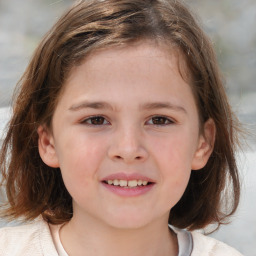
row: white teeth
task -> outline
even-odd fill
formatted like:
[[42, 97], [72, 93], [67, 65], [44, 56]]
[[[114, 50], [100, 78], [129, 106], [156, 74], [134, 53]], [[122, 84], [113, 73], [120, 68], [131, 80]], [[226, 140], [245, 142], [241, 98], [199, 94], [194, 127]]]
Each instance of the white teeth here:
[[131, 187], [136, 187], [138, 185], [137, 180], [131, 180], [129, 181], [128, 182], [128, 186]]
[[126, 187], [128, 182], [125, 180], [121, 180], [120, 179], [119, 184], [121, 187]]
[[120, 180], [114, 179], [116, 180], [106, 180], [107, 184], [116, 186], [127, 187], [132, 187], [143, 186], [141, 185], [146, 186], [148, 183], [148, 181], [136, 180], [128, 180], [130, 181], [124, 180]]

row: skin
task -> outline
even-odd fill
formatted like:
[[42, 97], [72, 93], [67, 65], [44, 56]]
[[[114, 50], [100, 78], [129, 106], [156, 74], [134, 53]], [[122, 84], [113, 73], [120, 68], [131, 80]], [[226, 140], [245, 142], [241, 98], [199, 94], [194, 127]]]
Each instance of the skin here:
[[[199, 117], [194, 97], [190, 85], [182, 78], [177, 64], [180, 57], [175, 50], [170, 52], [163, 46], [159, 47], [149, 42], [142, 42], [129, 47], [100, 50], [90, 56], [79, 66], [74, 68], [64, 86], [64, 90], [60, 98], [52, 119], [52, 131], [43, 126], [39, 126], [39, 152], [44, 162], [52, 167], [60, 167], [64, 182], [73, 199], [73, 217], [70, 222], [64, 225], [60, 233], [62, 244], [69, 255], [89, 255], [93, 256], [106, 255], [140, 255], [178, 255], [177, 237], [168, 229], [168, 218], [170, 209], [178, 202], [185, 190], [192, 170], [201, 169], [206, 163], [212, 151], [215, 130], [213, 120], [208, 120], [203, 126], [204, 135], [199, 134]], [[106, 176], [121, 172], [127, 174], [139, 174], [147, 177], [155, 183], [147, 193], [132, 197], [122, 197], [103, 187], [102, 181]]]

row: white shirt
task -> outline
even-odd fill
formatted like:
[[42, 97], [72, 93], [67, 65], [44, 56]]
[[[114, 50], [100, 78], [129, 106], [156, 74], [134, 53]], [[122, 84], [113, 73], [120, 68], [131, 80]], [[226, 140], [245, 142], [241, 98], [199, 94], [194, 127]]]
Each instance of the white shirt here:
[[[0, 229], [0, 256], [61, 256], [59, 255], [67, 256], [67, 254], [58, 240], [52, 236], [50, 229], [49, 224], [40, 218], [39, 218], [29, 224], [15, 227], [7, 227]], [[191, 255], [192, 256], [242, 256], [239, 252], [225, 244], [212, 238], [203, 235], [197, 232], [188, 232], [174, 229], [177, 235], [179, 244], [179, 256], [185, 256], [181, 253], [188, 253], [185, 251], [182, 252], [184, 245], [185, 250], [189, 250], [184, 240], [192, 238], [193, 243], [193, 247]], [[56, 239], [58, 246], [54, 244]], [[52, 233], [56, 234], [56, 230]], [[187, 256], [190, 254], [184, 254]], [[58, 231], [58, 226], [56, 228]]]
[[[187, 231], [183, 230], [172, 229], [172, 227], [170, 227], [176, 234], [177, 236], [179, 249], [179, 253], [178, 256], [190, 256], [192, 252], [193, 246], [193, 241], [191, 233]], [[59, 255], [60, 256], [69, 256], [65, 250], [61, 242], [60, 237], [60, 230], [62, 226], [63, 225], [50, 225], [51, 234], [53, 239], [54, 244]]]
[[60, 239], [60, 234], [59, 236], [60, 229], [62, 225], [50, 225], [50, 229], [53, 240], [55, 246], [59, 256], [68, 256], [68, 255], [63, 246]]

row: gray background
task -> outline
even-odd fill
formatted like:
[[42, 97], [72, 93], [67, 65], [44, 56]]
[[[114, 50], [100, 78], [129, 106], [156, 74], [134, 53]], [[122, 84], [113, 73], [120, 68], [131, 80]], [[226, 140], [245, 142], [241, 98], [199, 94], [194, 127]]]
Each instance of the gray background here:
[[[203, 27], [212, 40], [217, 53], [219, 63], [226, 78], [226, 87], [231, 104], [240, 119], [252, 132], [256, 133], [256, 10], [256, 0], [250, 0], [241, 1], [235, 0], [190, 0], [186, 1], [198, 16]], [[8, 119], [9, 107], [14, 86], [22, 74], [36, 46], [43, 35], [60, 16], [64, 10], [75, 1], [69, 0], [56, 1], [50, 0], [0, 0], [0, 135], [3, 131], [3, 128]], [[241, 204], [230, 225], [221, 227], [219, 231], [214, 233], [213, 236], [231, 245], [239, 250], [245, 255], [256, 256], [256, 141], [256, 137], [250, 136], [248, 140], [249, 147], [239, 154], [239, 165], [241, 170], [243, 187]], [[0, 220], [0, 227], [7, 224]]]

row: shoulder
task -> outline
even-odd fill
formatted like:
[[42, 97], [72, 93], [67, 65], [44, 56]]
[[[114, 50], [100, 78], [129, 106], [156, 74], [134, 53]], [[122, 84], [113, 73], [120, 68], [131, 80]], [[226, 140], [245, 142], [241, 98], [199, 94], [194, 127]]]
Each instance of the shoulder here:
[[54, 256], [57, 255], [54, 245], [52, 241], [49, 225], [41, 219], [38, 219], [33, 222], [29, 224], [13, 227], [5, 227], [0, 229], [0, 256], [31, 256], [29, 255], [37, 256], [50, 255]]
[[198, 232], [192, 232], [193, 242], [193, 251], [191, 256], [230, 256], [242, 256], [242, 254], [238, 252], [238, 251], [222, 242], [210, 237], [208, 237]]

